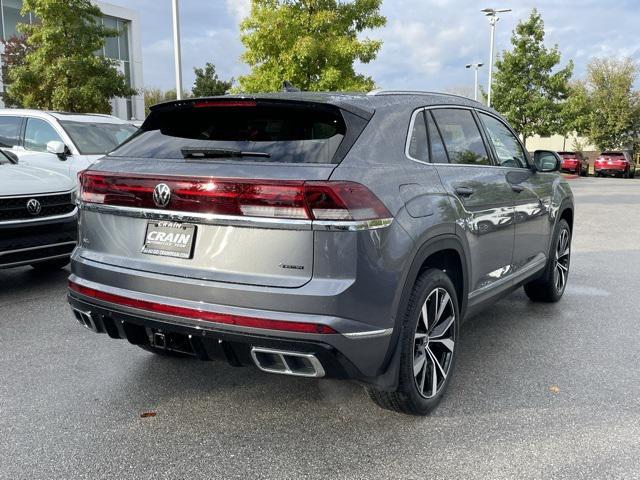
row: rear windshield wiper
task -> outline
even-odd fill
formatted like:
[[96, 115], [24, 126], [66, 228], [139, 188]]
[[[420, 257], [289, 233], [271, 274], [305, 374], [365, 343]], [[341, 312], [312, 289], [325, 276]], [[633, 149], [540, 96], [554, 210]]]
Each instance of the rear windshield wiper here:
[[271, 158], [271, 154], [265, 152], [245, 151], [232, 149], [210, 148], [183, 148], [181, 152], [184, 158], [202, 159], [203, 158], [230, 158], [253, 157]]

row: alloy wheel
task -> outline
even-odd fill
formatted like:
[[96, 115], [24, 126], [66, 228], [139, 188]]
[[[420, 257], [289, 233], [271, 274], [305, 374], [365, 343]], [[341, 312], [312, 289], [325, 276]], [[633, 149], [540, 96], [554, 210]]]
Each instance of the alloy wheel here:
[[413, 362], [413, 374], [419, 393], [426, 398], [434, 398], [444, 386], [452, 364], [455, 342], [456, 317], [452, 298], [445, 289], [438, 287], [431, 291], [422, 306], [414, 337]]
[[558, 292], [562, 292], [566, 285], [569, 270], [570, 254], [570, 239], [569, 232], [566, 228], [561, 230], [558, 240], [558, 242], [555, 253], [555, 259], [554, 282], [555, 287]]

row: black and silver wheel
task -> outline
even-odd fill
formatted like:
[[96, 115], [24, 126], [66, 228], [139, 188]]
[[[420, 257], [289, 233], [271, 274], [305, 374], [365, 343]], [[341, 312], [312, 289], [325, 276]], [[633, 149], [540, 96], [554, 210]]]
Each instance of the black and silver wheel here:
[[430, 269], [421, 274], [413, 288], [408, 305], [398, 346], [401, 350], [400, 367], [398, 389], [393, 392], [382, 392], [368, 388], [369, 396], [382, 408], [415, 415], [426, 415], [436, 407], [443, 395], [450, 380], [454, 365], [456, 348], [458, 341], [459, 315], [456, 291], [448, 275], [440, 270]]
[[550, 253], [547, 265], [541, 277], [524, 285], [524, 290], [531, 300], [545, 302], [557, 302], [562, 296], [566, 288], [569, 273], [571, 250], [571, 230], [566, 220], [562, 219], [558, 223], [554, 234], [553, 249]]
[[445, 383], [452, 363], [455, 342], [456, 316], [451, 297], [445, 289], [437, 287], [430, 293], [422, 306], [420, 316], [414, 335], [413, 364], [414, 379], [419, 393], [426, 398], [433, 398], [438, 394]]

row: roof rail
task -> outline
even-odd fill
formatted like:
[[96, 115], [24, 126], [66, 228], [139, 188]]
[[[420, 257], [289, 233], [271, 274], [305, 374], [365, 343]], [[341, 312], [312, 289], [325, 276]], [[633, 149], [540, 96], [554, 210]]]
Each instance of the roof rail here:
[[366, 94], [371, 96], [388, 95], [432, 95], [447, 96], [461, 98], [472, 101], [476, 101], [471, 98], [461, 95], [449, 93], [438, 92], [430, 91], [408, 90], [390, 90], [379, 89], [373, 90]]

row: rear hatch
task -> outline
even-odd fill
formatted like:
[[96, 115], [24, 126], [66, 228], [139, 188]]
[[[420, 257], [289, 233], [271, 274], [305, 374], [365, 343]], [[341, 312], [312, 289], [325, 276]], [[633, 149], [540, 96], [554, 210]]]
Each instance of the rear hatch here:
[[314, 241], [313, 220], [332, 220], [345, 221], [374, 215], [357, 207], [358, 198], [363, 198], [358, 185], [346, 185], [342, 182], [326, 182], [367, 123], [365, 118], [330, 104], [266, 99], [232, 99], [222, 98], [171, 103], [155, 107], [137, 134], [81, 177], [83, 257], [127, 268], [197, 279], [278, 287], [299, 287], [309, 281], [313, 274]]

